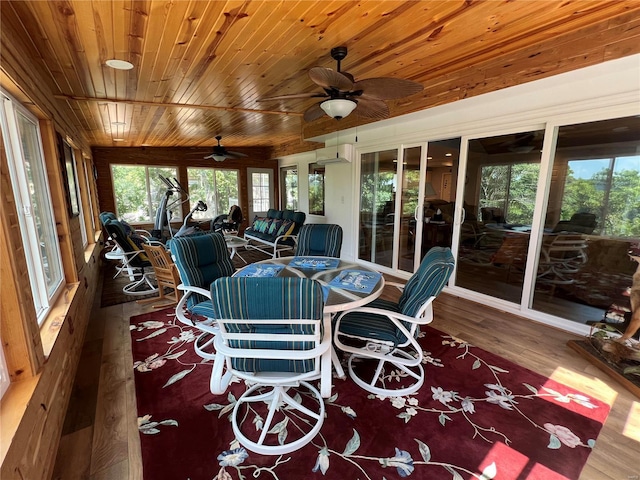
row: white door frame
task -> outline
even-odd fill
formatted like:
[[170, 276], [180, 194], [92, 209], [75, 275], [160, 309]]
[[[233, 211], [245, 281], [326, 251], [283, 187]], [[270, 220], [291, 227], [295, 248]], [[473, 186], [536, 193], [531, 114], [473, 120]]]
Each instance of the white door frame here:
[[274, 172], [272, 169], [260, 168], [247, 168], [247, 182], [248, 186], [247, 191], [248, 199], [248, 203], [249, 225], [255, 216], [266, 216], [267, 210], [262, 211], [260, 210], [254, 210], [253, 193], [253, 186], [252, 177], [254, 173], [267, 173], [269, 176], [269, 203], [267, 208], [277, 208], [274, 203]]

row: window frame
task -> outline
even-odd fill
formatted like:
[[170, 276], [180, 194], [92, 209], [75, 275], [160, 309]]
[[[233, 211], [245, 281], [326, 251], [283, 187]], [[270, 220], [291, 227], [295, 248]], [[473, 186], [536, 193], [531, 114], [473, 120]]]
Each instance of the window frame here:
[[[280, 180], [281, 184], [280, 189], [280, 199], [281, 209], [289, 209], [295, 211], [299, 211], [299, 169], [297, 165], [292, 165], [288, 166], [280, 167]], [[295, 176], [295, 186], [289, 186], [287, 179], [292, 177]], [[292, 203], [288, 202], [289, 192], [296, 192], [292, 196]]]
[[[49, 183], [39, 120], [17, 101], [3, 90], [0, 90], [2, 102], [0, 114], [7, 160], [25, 256], [32, 293], [37, 322], [40, 327], [66, 284], [62, 254], [57, 237], [57, 229], [51, 191]], [[25, 168], [26, 164], [22, 133], [18, 120], [19, 114], [33, 126], [33, 132], [37, 140], [35, 144], [39, 158], [33, 158], [41, 168], [39, 182], [43, 191], [39, 193], [44, 205], [33, 205], [28, 176]], [[48, 282], [41, 250], [41, 238], [38, 234], [37, 222], [48, 229], [47, 240], [54, 240], [46, 247], [47, 253], [47, 261], [53, 264], [50, 272], [55, 272], [55, 278]], [[45, 217], [36, 219], [38, 210]]]

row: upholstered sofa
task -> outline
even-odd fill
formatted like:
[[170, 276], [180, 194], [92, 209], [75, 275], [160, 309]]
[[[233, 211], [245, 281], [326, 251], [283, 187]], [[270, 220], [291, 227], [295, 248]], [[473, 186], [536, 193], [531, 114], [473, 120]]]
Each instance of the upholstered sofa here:
[[267, 213], [266, 217], [255, 217], [251, 226], [244, 230], [244, 238], [249, 242], [246, 247], [256, 249], [271, 255], [275, 258], [280, 255], [283, 251], [290, 251], [293, 253], [297, 244], [297, 235], [300, 228], [304, 223], [307, 215], [303, 212], [296, 212], [292, 210], [283, 210], [269, 209]]

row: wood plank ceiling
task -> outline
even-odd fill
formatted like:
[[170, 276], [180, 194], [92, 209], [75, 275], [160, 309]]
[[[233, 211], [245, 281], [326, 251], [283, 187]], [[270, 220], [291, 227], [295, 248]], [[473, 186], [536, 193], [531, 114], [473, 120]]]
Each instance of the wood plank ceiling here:
[[[212, 146], [218, 133], [227, 147], [270, 146], [276, 154], [305, 150], [302, 139], [369, 121], [354, 114], [338, 122], [327, 117], [305, 125], [301, 115], [317, 98], [259, 102], [261, 97], [321, 91], [308, 77], [307, 72], [313, 66], [337, 67], [329, 55], [332, 47], [346, 45], [350, 50], [341, 67], [356, 78], [395, 77], [421, 82], [426, 90], [407, 99], [388, 101], [391, 117], [640, 52], [640, 4], [637, 0], [595, 1], [473, 1], [294, 1], [69, 0], [63, 1], [1, 1], [3, 73], [10, 78], [18, 71], [7, 67], [7, 59], [28, 56], [28, 63], [43, 78], [67, 120], [83, 135], [88, 146]], [[118, 71], [104, 65], [114, 58], [132, 62], [133, 70]]]

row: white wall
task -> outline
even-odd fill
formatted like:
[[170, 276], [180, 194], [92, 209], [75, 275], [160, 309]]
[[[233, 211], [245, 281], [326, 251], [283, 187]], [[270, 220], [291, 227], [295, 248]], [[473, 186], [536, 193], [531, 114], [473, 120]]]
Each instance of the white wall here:
[[296, 165], [298, 169], [299, 209], [307, 214], [306, 223], [328, 223], [340, 225], [343, 229], [343, 241], [341, 257], [348, 260], [355, 260], [354, 255], [357, 231], [352, 223], [354, 204], [352, 191], [354, 175], [353, 169], [354, 163], [330, 163], [325, 166], [325, 216], [309, 215], [308, 192], [308, 165], [316, 161], [316, 152], [306, 152], [299, 154], [287, 156], [279, 159], [279, 167]]

